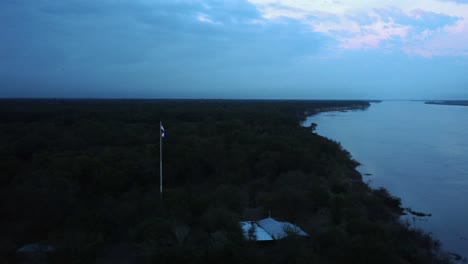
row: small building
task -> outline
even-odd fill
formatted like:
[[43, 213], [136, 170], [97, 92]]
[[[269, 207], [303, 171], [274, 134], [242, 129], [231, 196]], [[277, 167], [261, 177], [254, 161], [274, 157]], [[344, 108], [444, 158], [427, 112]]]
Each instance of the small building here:
[[265, 230], [260, 227], [254, 222], [250, 221], [245, 221], [247, 222], [240, 222], [241, 227], [243, 231], [244, 236], [247, 240], [264, 241], [269, 241], [273, 240], [272, 236], [268, 234]]
[[301, 236], [308, 236], [308, 234], [306, 233], [297, 226], [288, 222], [278, 221], [270, 217], [264, 219], [256, 221], [250, 221], [240, 222], [241, 227], [243, 231], [244, 236], [247, 240], [264, 241], [268, 241], [281, 239], [293, 234]]
[[25, 264], [33, 263], [36, 264], [44, 264], [50, 262], [51, 253], [52, 255], [56, 250], [54, 246], [35, 243], [37, 244], [27, 244], [23, 246], [16, 251], [17, 259], [18, 263]]

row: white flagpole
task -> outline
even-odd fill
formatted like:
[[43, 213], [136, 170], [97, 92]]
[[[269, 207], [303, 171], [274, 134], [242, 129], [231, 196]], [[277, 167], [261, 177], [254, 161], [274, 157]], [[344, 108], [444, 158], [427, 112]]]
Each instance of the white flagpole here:
[[160, 130], [159, 128], [160, 132], [160, 198], [162, 201], [162, 128], [161, 130], [162, 126], [162, 122], [160, 120]]

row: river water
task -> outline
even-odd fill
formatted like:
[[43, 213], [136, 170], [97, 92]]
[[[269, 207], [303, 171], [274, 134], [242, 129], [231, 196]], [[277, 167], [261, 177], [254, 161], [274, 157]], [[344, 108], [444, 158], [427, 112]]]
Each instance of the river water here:
[[417, 217], [407, 216], [405, 220], [409, 221], [411, 226], [424, 229], [442, 242], [444, 250], [457, 253], [468, 258], [468, 106], [427, 105], [422, 102], [394, 101], [387, 101], [380, 103], [374, 103], [365, 111], [326, 112], [310, 117], [303, 124], [318, 123], [316, 133], [339, 142], [352, 154], [353, 158], [363, 164], [358, 169], [371, 187], [385, 187], [394, 195], [402, 199], [403, 207], [410, 207], [415, 211], [433, 214], [429, 217]]

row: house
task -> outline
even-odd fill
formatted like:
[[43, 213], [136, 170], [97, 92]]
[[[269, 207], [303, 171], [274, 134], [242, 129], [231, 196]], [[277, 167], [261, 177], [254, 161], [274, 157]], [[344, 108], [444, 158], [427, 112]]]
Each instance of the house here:
[[301, 236], [308, 236], [308, 234], [306, 233], [297, 226], [288, 222], [278, 221], [270, 217], [264, 219], [256, 221], [248, 221], [240, 222], [241, 227], [243, 231], [244, 236], [247, 240], [264, 241], [268, 241], [281, 239], [286, 237], [291, 234], [295, 234]]
[[17, 262], [23, 264], [28, 264], [32, 263], [37, 264], [50, 263], [52, 255], [56, 250], [54, 246], [44, 244], [40, 244], [36, 243], [37, 244], [27, 244], [23, 246], [16, 251]]
[[244, 236], [247, 240], [264, 241], [269, 241], [273, 240], [272, 236], [268, 234], [265, 230], [260, 227], [254, 222], [248, 221], [244, 221], [246, 222], [240, 222], [241, 227], [243, 231]]

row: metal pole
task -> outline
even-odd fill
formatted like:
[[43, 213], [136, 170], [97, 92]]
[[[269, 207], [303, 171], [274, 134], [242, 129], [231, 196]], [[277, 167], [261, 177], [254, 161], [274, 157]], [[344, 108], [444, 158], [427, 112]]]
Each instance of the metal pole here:
[[162, 201], [162, 133], [161, 126], [162, 128], [162, 123], [160, 120], [160, 130], [159, 128], [160, 132], [160, 198]]

